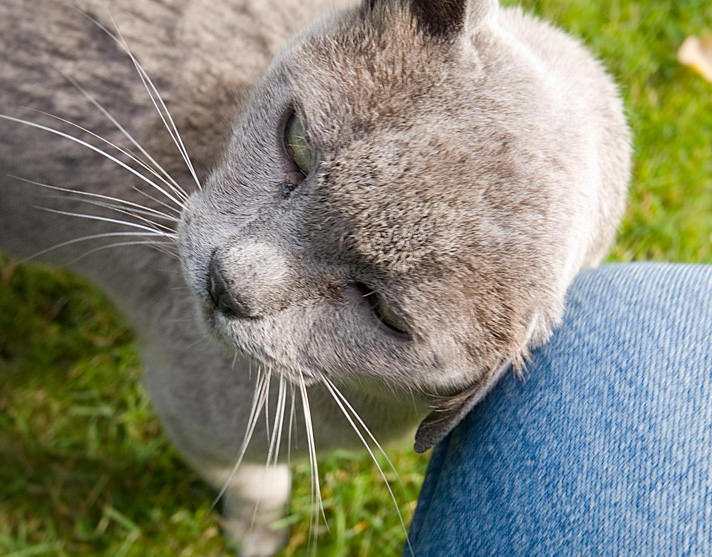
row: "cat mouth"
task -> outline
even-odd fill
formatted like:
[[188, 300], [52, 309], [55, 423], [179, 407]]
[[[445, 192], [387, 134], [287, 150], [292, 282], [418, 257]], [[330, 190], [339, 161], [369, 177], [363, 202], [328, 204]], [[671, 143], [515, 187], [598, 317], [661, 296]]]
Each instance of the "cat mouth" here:
[[234, 328], [230, 326], [232, 320], [210, 306], [203, 305], [203, 322], [207, 325], [208, 333], [234, 355], [233, 362], [234, 368], [238, 359], [242, 359], [247, 368], [253, 370], [265, 370], [280, 375], [296, 386], [303, 384], [308, 387], [317, 383], [321, 382], [319, 375], [311, 370], [299, 368], [286, 364], [268, 352], [261, 346], [253, 342], [248, 342], [234, 331]]

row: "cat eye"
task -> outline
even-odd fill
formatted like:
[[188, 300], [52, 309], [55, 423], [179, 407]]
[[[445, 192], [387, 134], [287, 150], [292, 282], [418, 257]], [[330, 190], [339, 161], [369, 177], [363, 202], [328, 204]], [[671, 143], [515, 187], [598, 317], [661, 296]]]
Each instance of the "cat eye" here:
[[362, 294], [363, 299], [366, 300], [372, 312], [384, 326], [392, 332], [404, 337], [410, 338], [410, 334], [406, 323], [393, 309], [385, 300], [381, 295], [365, 286], [361, 284], [357, 284]]
[[293, 110], [287, 121], [284, 131], [284, 145], [286, 154], [302, 175], [302, 179], [306, 177], [311, 171], [313, 166], [313, 153], [306, 137], [304, 125], [302, 119]]
[[376, 295], [376, 299], [373, 306], [373, 311], [383, 324], [387, 326], [390, 329], [404, 335], [408, 335], [405, 323], [383, 299], [380, 295]]

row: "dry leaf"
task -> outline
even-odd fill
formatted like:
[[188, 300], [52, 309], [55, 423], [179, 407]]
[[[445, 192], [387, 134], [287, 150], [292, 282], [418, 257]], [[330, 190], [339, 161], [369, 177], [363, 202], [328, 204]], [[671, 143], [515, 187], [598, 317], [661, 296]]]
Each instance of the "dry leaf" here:
[[677, 56], [680, 63], [691, 68], [707, 80], [712, 82], [712, 36], [701, 37], [689, 36], [683, 43], [679, 49]]

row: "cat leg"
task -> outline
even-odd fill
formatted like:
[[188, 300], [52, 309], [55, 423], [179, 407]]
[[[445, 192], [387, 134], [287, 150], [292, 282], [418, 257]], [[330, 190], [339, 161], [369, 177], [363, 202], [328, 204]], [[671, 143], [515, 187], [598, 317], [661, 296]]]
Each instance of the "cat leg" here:
[[[164, 432], [188, 463], [217, 490], [225, 489], [222, 499], [224, 515], [223, 528], [227, 536], [243, 556], [265, 556], [274, 554], [286, 541], [288, 529], [272, 529], [271, 524], [282, 517], [289, 500], [290, 488], [290, 473], [286, 464], [267, 467], [263, 464], [269, 453], [269, 443], [263, 434], [265, 423], [261, 412], [255, 428], [260, 434], [253, 435], [245, 458], [233, 472], [250, 419], [255, 387], [250, 375], [249, 363], [225, 354], [213, 342], [199, 344], [174, 329], [169, 340], [144, 344], [143, 356], [145, 363], [144, 383], [150, 395], [153, 406], [162, 424]], [[270, 407], [276, 408], [276, 389], [272, 389]], [[173, 348], [168, 354], [165, 350], [166, 346]]]
[[283, 517], [288, 504], [291, 485], [289, 467], [284, 464], [267, 467], [260, 465], [244, 463], [229, 479], [229, 470], [226, 479], [229, 483], [222, 498], [223, 526], [225, 534], [238, 551], [239, 555], [245, 557], [270, 556], [274, 554], [286, 544], [289, 532], [287, 527], [275, 528], [274, 523]]

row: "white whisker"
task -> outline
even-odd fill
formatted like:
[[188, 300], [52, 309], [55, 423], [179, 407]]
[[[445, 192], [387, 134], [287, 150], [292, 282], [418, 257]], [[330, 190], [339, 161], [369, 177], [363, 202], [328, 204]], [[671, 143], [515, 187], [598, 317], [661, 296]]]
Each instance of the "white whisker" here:
[[[164, 177], [162, 177], [152, 168], [135, 158], [135, 160], [174, 191], [185, 199], [189, 196], [185, 191], [177, 182], [150, 154], [113, 116], [106, 108], [97, 101], [95, 97], [86, 90], [73, 78], [57, 68], [57, 71], [60, 73], [92, 103], [110, 122], [114, 124], [119, 131], [147, 158], [150, 163], [154, 165], [156, 169], [162, 173]], [[99, 136], [95, 136], [100, 139], [104, 139]], [[88, 133], [96, 135], [89, 131]], [[129, 154], [128, 156], [134, 157]], [[67, 122], [73, 125], [71, 122]]]
[[10, 177], [29, 184], [53, 190], [110, 201], [118, 203], [127, 207], [135, 208], [135, 210], [144, 212], [146, 215], [150, 215], [173, 222], [179, 222], [177, 218], [170, 216], [155, 209], [129, 201], [114, 197], [100, 194], [56, 186], [44, 183], [14, 175], [9, 174]]
[[77, 200], [86, 204], [106, 209], [132, 217], [143, 223], [155, 228], [157, 230], [173, 234], [175, 229], [162, 223], [159, 223], [147, 217], [145, 212], [135, 209], [122, 207], [122, 206], [110, 203], [85, 199]]
[[234, 465], [218, 494], [212, 503], [210, 508], [214, 508], [227, 490], [244, 458], [248, 446], [251, 439], [265, 400], [264, 380], [261, 373], [258, 372], [256, 387], [253, 395], [251, 408], [247, 423], [246, 430]]
[[178, 255], [165, 249], [160, 249], [167, 244], [154, 241], [138, 241], [136, 242], [121, 242], [104, 245], [94, 248], [75, 258], [67, 263], [68, 266], [72, 265], [84, 258], [94, 253], [107, 249], [126, 246], [149, 245], [158, 249], [165, 254], [178, 258]]
[[[105, 209], [131, 217], [144, 224], [154, 229], [158, 232], [164, 232], [170, 234], [174, 234], [175, 230], [169, 226], [155, 221], [142, 214], [142, 211], [136, 209], [123, 207], [119, 205], [105, 202], [81, 198], [75, 198], [76, 201], [89, 205]], [[47, 195], [46, 199], [53, 199], [66, 200], [66, 197], [53, 195]]]
[[265, 427], [267, 443], [271, 445], [271, 441], [269, 425], [269, 397], [271, 378], [271, 368], [268, 368], [267, 372], [266, 381], [266, 400], [264, 408], [265, 414]]
[[[199, 190], [202, 188], [178, 131], [168, 110], [160, 94], [148, 75], [130, 50], [128, 43], [121, 33], [118, 25], [111, 14], [110, 15], [113, 24], [117, 34], [112, 33], [107, 27], [91, 15], [80, 9], [79, 12], [93, 23], [110, 37], [124, 50], [131, 60], [153, 104], [167, 131], [174, 142], [185, 162]], [[171, 128], [168, 124], [154, 97], [154, 92], [158, 99], [175, 131], [175, 137]]]
[[[371, 448], [340, 399], [341, 397], [354, 414], [361, 425], [368, 431], [368, 429], [354, 410], [328, 378], [322, 377], [323, 383], [332, 396], [353, 429], [370, 455], [379, 472], [385, 484], [396, 510], [401, 526], [406, 537], [406, 543], [411, 554], [414, 555], [413, 549], [410, 541], [405, 523], [397, 503], [395, 496], [387, 479]], [[369, 431], [368, 434], [376, 444], [384, 455], [386, 454]], [[386, 456], [391, 468], [395, 470], [387, 456]]]
[[314, 436], [307, 390], [305, 384], [303, 375], [300, 371], [300, 382], [299, 386], [301, 394], [303, 407], [308, 446], [310, 457], [312, 472], [312, 497], [314, 510], [313, 514], [314, 518], [314, 540], [318, 536], [319, 518], [319, 511], [321, 511], [325, 524], [328, 530], [328, 524], [323, 506], [321, 494]]
[[[64, 123], [89, 135], [108, 145], [118, 151], [162, 182], [183, 202], [188, 198], [187, 194], [179, 187], [168, 181], [162, 176], [157, 171], [135, 155], [124, 148], [116, 144], [94, 132], [78, 124], [54, 114], [39, 110], [34, 111], [51, 118]], [[71, 81], [77, 87], [70, 77], [63, 74], [65, 78]]]
[[22, 259], [17, 263], [20, 264], [25, 263], [40, 256], [63, 247], [90, 240], [111, 237], [125, 237], [129, 236], [134, 237], [141, 237], [158, 236], [157, 234], [138, 232], [111, 232], [109, 233], [95, 234], [74, 239], [63, 242], [37, 252], [32, 255]]
[[295, 408], [296, 396], [295, 389], [295, 385], [290, 383], [290, 390], [291, 400], [289, 418], [288, 429], [287, 452], [288, 450], [287, 460], [288, 464], [291, 464], [292, 433], [293, 429], [295, 414]]
[[59, 130], [30, 121], [9, 116], [4, 114], [0, 114], [0, 119], [10, 121], [46, 131], [49, 133], [65, 138], [73, 142], [83, 146], [101, 155], [137, 177], [162, 193], [179, 207], [182, 207], [182, 203], [169, 193], [133, 168], [117, 158], [92, 144]]
[[176, 125], [158, 90], [142, 66], [133, 54], [126, 40], [123, 36], [116, 22], [112, 16], [112, 22], [117, 32], [119, 44], [124, 48], [127, 54], [133, 63], [144, 86], [166, 129], [173, 140], [199, 190], [202, 189], [201, 185], [188, 154]]
[[176, 215], [180, 216], [181, 211], [169, 205], [161, 200], [150, 194], [146, 192], [134, 185], [130, 188], [148, 199], [150, 199], [168, 210], [173, 211]]
[[368, 436], [378, 449], [387, 462], [391, 470], [402, 485], [399, 475], [395, 467], [385, 451], [365, 423], [360, 417], [356, 411], [346, 398], [331, 380], [323, 376], [323, 381], [328, 384], [327, 388], [331, 388], [349, 410]]
[[[274, 450], [274, 444], [276, 440], [276, 430], [278, 423], [279, 401], [275, 410], [275, 415], [272, 427], [272, 431], [271, 436], [268, 436], [269, 442], [266, 463], [266, 467], [270, 466]], [[266, 418], [266, 423], [269, 430], [269, 416], [267, 413]], [[281, 380], [280, 385], [281, 387]]]
[[[284, 377], [280, 375], [278, 397], [272, 429], [271, 440], [269, 444], [268, 452], [265, 467], [266, 471], [270, 465], [276, 466], [278, 462], [279, 448], [281, 440], [281, 431], [283, 424], [285, 401], [285, 394], [286, 390]], [[253, 528], [262, 499], [258, 499], [253, 508], [250, 524], [250, 529]], [[268, 413], [265, 417], [268, 428], [269, 426], [269, 416]]]
[[136, 223], [114, 219], [97, 215], [84, 214], [58, 210], [45, 207], [34, 206], [35, 208], [49, 212], [74, 217], [113, 223], [143, 230], [162, 236], [176, 240], [176, 235], [164, 232]]
[[284, 419], [286, 396], [286, 386], [284, 377], [279, 374], [279, 385], [277, 405], [275, 412], [275, 416], [272, 433], [272, 441], [268, 452], [267, 465], [277, 465], [278, 461]]

